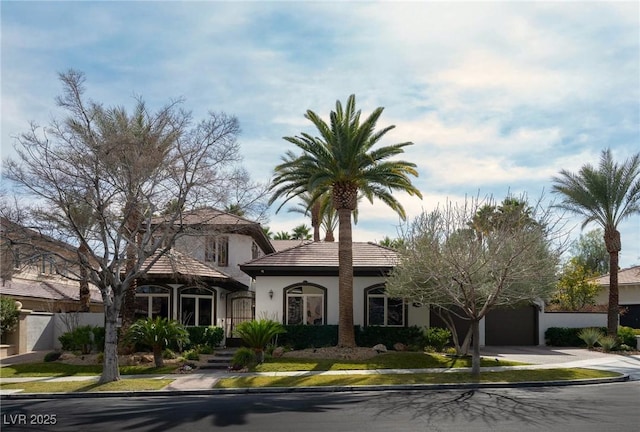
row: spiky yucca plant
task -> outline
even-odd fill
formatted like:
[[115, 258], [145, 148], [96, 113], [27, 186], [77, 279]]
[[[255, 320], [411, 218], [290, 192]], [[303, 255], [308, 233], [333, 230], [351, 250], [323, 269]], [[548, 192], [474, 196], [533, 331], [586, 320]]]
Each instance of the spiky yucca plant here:
[[246, 344], [256, 352], [256, 356], [259, 363], [264, 362], [264, 350], [266, 346], [275, 336], [286, 332], [283, 326], [278, 322], [266, 319], [259, 319], [261, 320], [246, 321], [241, 323], [236, 327], [235, 332], [243, 341]]
[[588, 349], [592, 349], [597, 342], [604, 336], [600, 330], [596, 328], [584, 328], [578, 333], [578, 337], [582, 340], [587, 344]]
[[163, 367], [163, 359], [162, 352], [171, 342], [175, 342], [179, 344], [185, 344], [189, 342], [189, 336], [187, 331], [183, 325], [177, 321], [169, 320], [167, 318], [157, 317], [153, 318], [141, 319], [132, 324], [125, 335], [125, 339], [128, 343], [145, 345], [151, 347], [153, 352], [155, 365], [157, 367]]

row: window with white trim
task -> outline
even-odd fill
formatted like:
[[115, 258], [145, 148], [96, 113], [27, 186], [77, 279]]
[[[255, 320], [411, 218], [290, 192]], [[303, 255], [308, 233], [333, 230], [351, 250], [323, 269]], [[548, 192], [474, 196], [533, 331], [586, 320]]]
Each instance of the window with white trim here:
[[229, 240], [227, 236], [205, 236], [205, 247], [204, 260], [207, 262], [211, 262], [218, 266], [223, 267], [228, 266], [229, 244]]
[[135, 307], [135, 319], [153, 318], [157, 317], [170, 318], [170, 294], [169, 289], [157, 286], [143, 285], [136, 288]]
[[189, 288], [181, 291], [180, 304], [180, 319], [183, 324], [187, 326], [210, 326], [215, 324], [215, 300], [216, 298], [215, 291], [207, 288]]
[[325, 322], [325, 290], [317, 287], [306, 285], [292, 287], [286, 290], [286, 324], [291, 325], [323, 325]]
[[366, 291], [367, 326], [395, 326], [400, 327], [405, 325], [406, 317], [406, 308], [403, 299], [395, 298], [391, 298], [386, 295], [384, 287], [376, 287]]

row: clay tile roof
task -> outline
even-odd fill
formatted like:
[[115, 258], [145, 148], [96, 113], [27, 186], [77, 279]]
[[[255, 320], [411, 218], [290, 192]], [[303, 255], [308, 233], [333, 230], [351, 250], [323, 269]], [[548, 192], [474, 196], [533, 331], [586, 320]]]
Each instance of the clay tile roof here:
[[[636, 285], [640, 284], [640, 266], [636, 266], [625, 269], [618, 270], [618, 285]], [[600, 285], [607, 286], [609, 285], [609, 274], [594, 279], [595, 282]]]
[[[308, 242], [251, 261], [240, 266], [243, 271], [251, 276], [264, 275], [283, 275], [288, 274], [303, 275], [316, 275], [320, 274], [337, 275], [338, 267], [338, 242]], [[398, 258], [396, 251], [373, 243], [353, 243], [353, 261], [354, 275], [380, 275], [392, 269], [397, 262]]]
[[[195, 259], [190, 257], [175, 250], [171, 250], [166, 253], [157, 260], [147, 272], [147, 276], [162, 276], [169, 277], [178, 275], [183, 276], [193, 276], [199, 278], [209, 278], [227, 280], [231, 278], [222, 272], [208, 266]], [[143, 267], [149, 264], [158, 255], [155, 255], [146, 259]]]
[[[47, 281], [32, 281], [15, 279], [11, 281], [5, 281], [4, 285], [0, 287], [0, 293], [4, 295], [8, 295], [16, 297], [38, 298], [48, 300], [70, 300], [79, 301], [79, 286], [76, 284], [59, 283]], [[90, 286], [91, 302], [102, 303], [102, 298], [98, 289], [94, 286]]]

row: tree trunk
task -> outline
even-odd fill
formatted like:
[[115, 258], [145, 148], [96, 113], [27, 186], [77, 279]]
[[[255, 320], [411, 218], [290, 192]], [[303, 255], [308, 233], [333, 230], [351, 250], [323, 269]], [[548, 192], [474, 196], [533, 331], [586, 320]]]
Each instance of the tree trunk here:
[[161, 344], [157, 344], [152, 347], [153, 351], [154, 361], [156, 369], [157, 368], [159, 368], [163, 366], [163, 359], [162, 354], [163, 350]]
[[[90, 293], [88, 277], [88, 272], [85, 266], [81, 264], [79, 270], [80, 274], [79, 289], [79, 303], [80, 301], [79, 310], [81, 312], [90, 312]], [[81, 262], [85, 262], [88, 255], [88, 249], [84, 241], [78, 248], [78, 255], [82, 256]]]
[[351, 210], [345, 208], [341, 208], [337, 210], [339, 218], [339, 247], [338, 251], [339, 265], [339, 324], [338, 347], [356, 347], [353, 318], [353, 252], [351, 218]]
[[619, 309], [619, 298], [618, 275], [619, 252], [621, 248], [620, 233], [615, 230], [605, 230], [605, 244], [609, 253], [610, 258], [609, 267], [609, 295], [607, 321], [607, 334], [616, 338], [618, 333]]
[[120, 300], [114, 298], [110, 305], [105, 303], [105, 343], [104, 352], [103, 369], [99, 383], [106, 383], [119, 380], [120, 378], [118, 359], [118, 330], [117, 323], [120, 310]]
[[320, 241], [320, 208], [321, 206], [319, 202], [313, 204], [311, 211], [311, 217], [312, 221], [311, 222], [313, 230], [313, 241], [316, 242]]
[[479, 320], [472, 320], [471, 324], [472, 332], [472, 342], [473, 346], [472, 361], [472, 369], [471, 373], [474, 380], [478, 380], [480, 377], [480, 359], [479, 326]]

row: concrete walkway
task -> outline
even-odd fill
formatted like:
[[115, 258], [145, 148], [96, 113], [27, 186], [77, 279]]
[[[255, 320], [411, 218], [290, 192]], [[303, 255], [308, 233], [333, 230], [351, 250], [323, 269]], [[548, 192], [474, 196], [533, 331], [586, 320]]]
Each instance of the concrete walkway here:
[[[630, 380], [640, 380], [640, 355], [626, 356], [589, 351], [585, 349], [567, 348], [533, 347], [483, 347], [482, 356], [486, 358], [494, 358], [498, 360], [496, 367], [482, 367], [483, 372], [561, 368], [590, 368], [618, 372], [628, 375]], [[181, 374], [147, 375], [123, 375], [122, 379], [144, 378], [151, 379], [173, 379], [174, 381], [162, 390], [154, 393], [167, 395], [167, 393], [211, 390], [217, 381], [223, 378], [259, 376], [291, 376], [393, 374], [446, 373], [468, 372], [470, 368], [459, 368], [451, 369], [436, 368], [432, 369], [389, 369], [367, 370], [311, 371], [244, 373], [234, 373], [215, 371], [206, 371]], [[2, 378], [2, 383], [72, 381], [98, 381], [98, 376], [73, 376], [71, 377], [44, 377]], [[2, 360], [2, 366], [19, 363], [40, 361], [45, 353], [29, 353], [21, 356], [15, 356]], [[530, 364], [522, 366], [498, 366], [500, 360], [517, 361]], [[0, 390], [0, 395], [14, 394], [20, 390]]]

